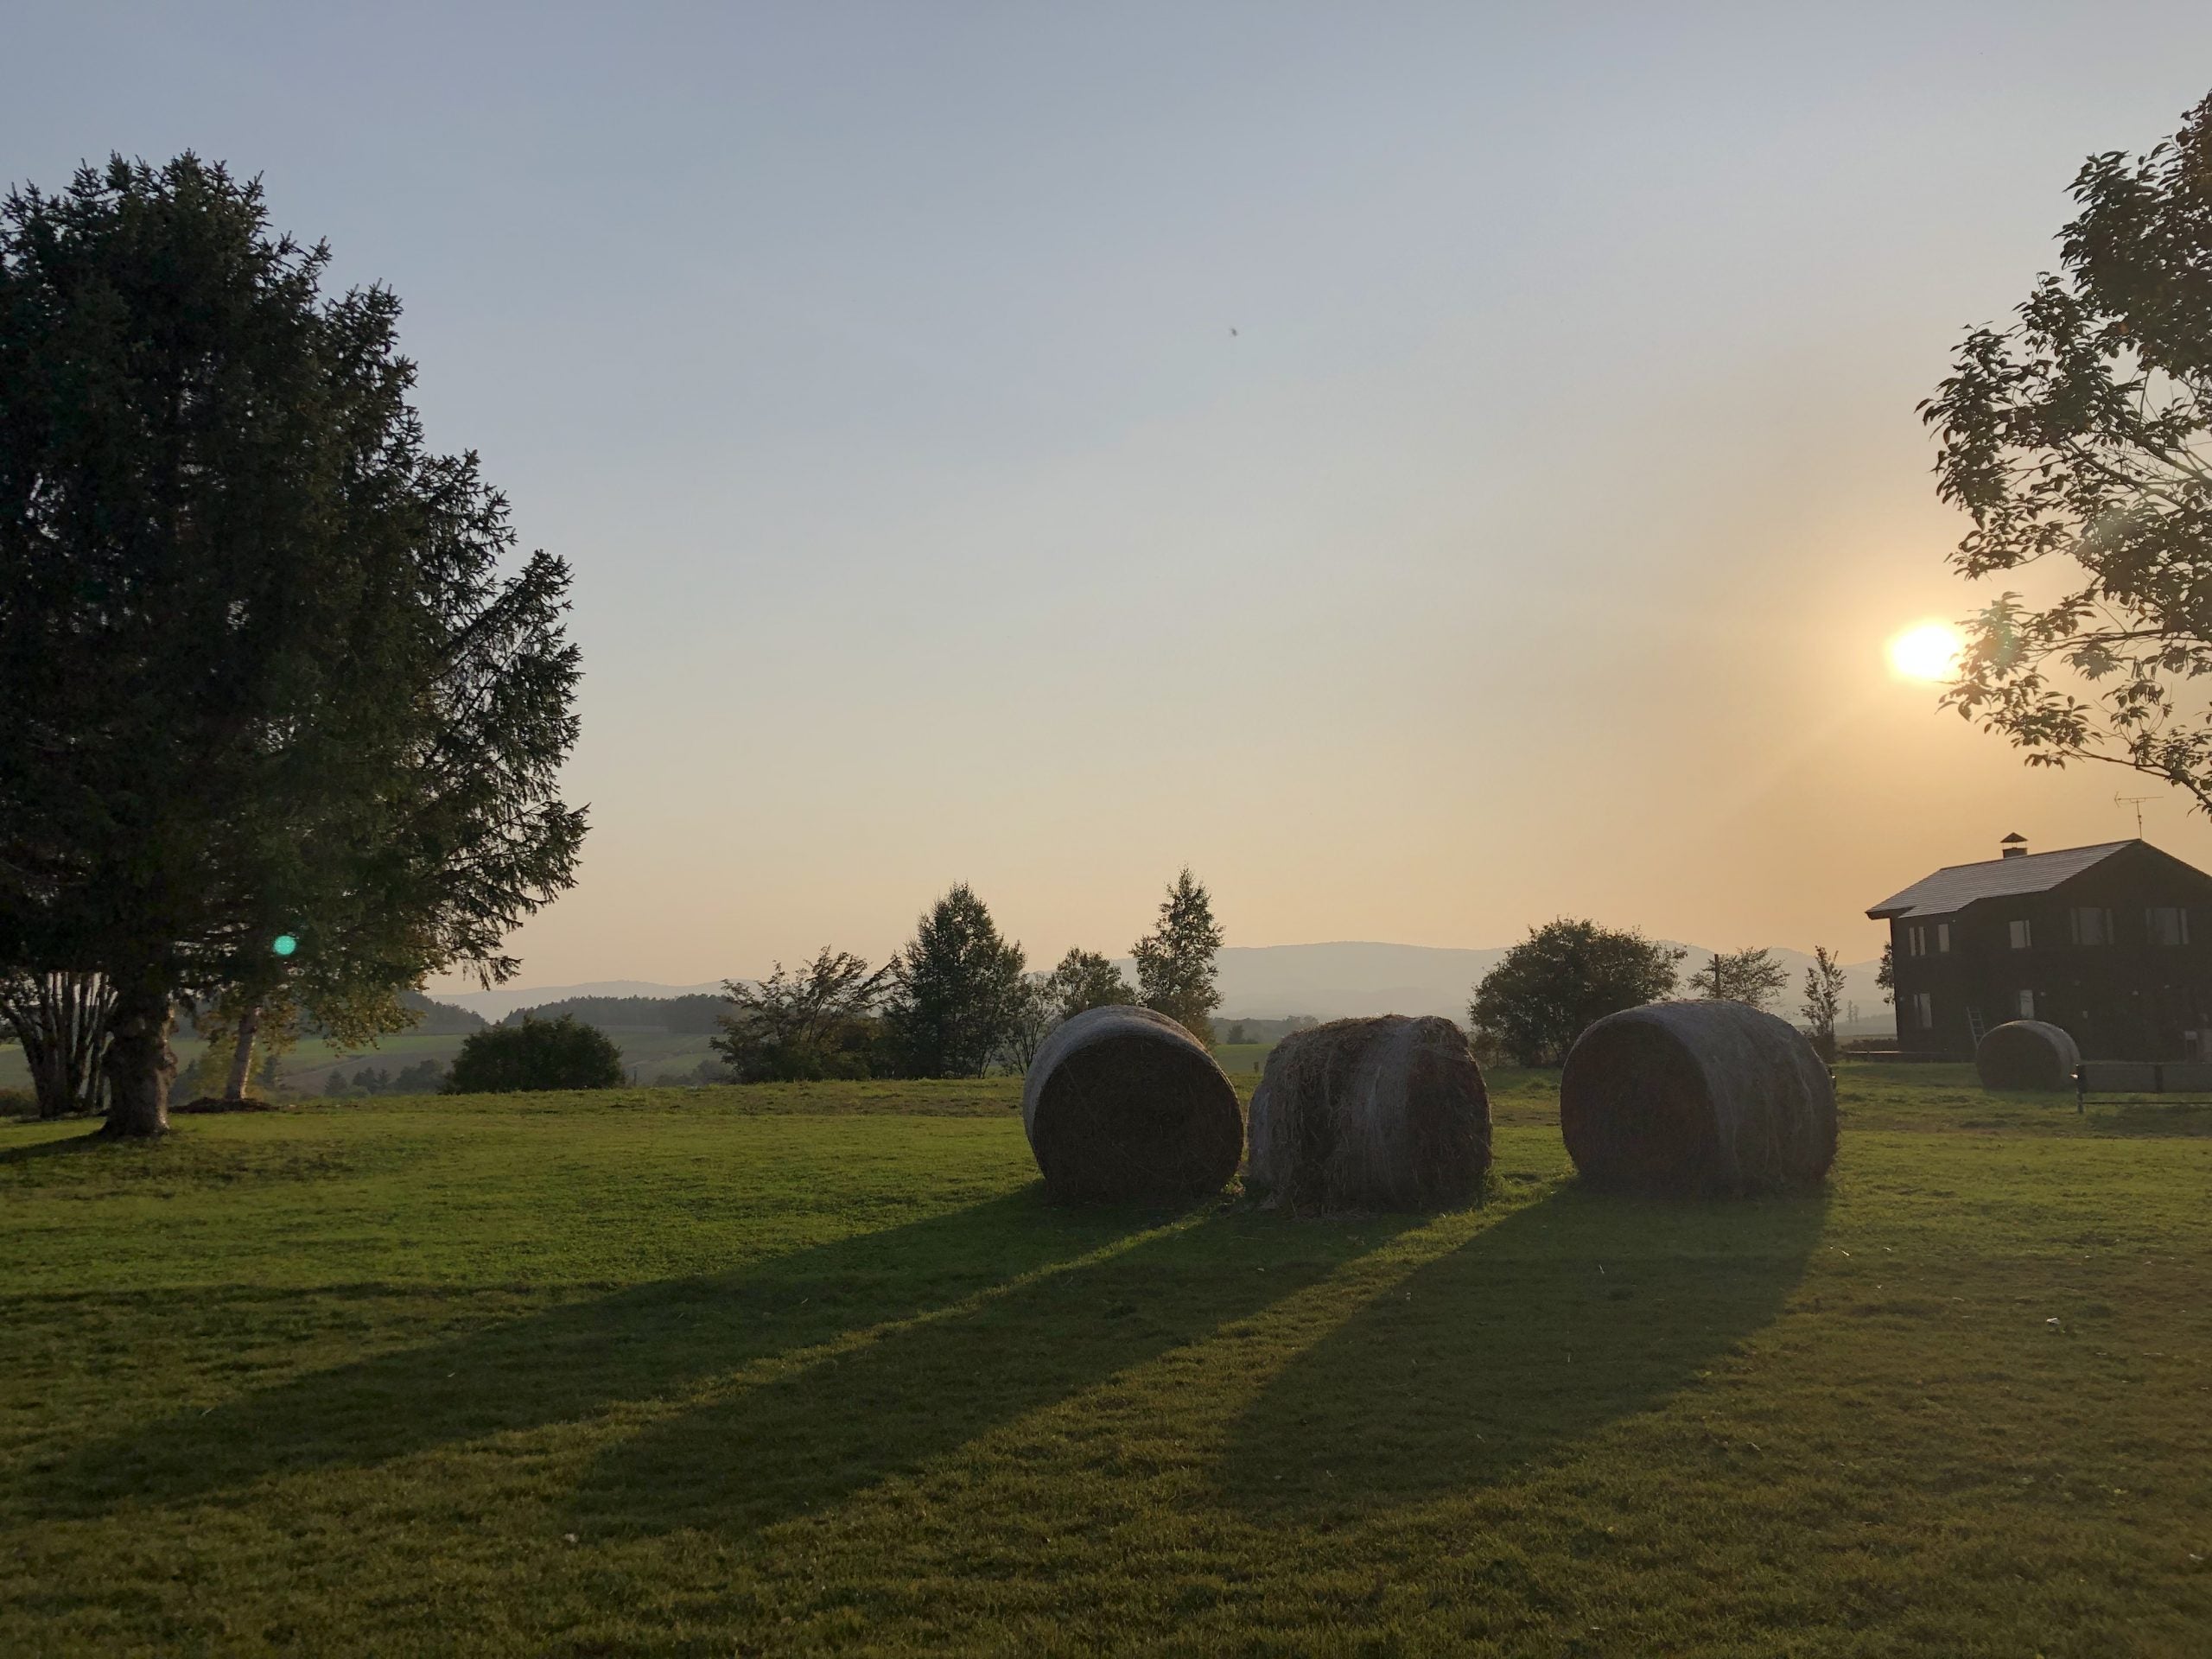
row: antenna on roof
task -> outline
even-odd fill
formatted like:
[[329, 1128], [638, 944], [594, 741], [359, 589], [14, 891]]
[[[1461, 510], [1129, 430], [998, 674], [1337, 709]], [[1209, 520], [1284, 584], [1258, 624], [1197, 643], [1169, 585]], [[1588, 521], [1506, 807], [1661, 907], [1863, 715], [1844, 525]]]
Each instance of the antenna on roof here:
[[2121, 807], [2133, 806], [2135, 810], [2138, 839], [2141, 839], [2143, 833], [2143, 808], [2145, 804], [2158, 800], [2157, 797], [2124, 797], [2115, 792], [2114, 805]]

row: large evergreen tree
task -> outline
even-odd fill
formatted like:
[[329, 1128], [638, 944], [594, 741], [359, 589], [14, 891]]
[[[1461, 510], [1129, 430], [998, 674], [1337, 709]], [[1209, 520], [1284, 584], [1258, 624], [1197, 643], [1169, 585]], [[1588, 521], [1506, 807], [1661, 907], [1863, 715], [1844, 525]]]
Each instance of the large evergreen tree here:
[[1026, 958], [1019, 943], [1002, 940], [983, 902], [964, 883], [956, 886], [918, 919], [916, 937], [900, 955], [885, 1016], [891, 1047], [901, 1071], [912, 1077], [934, 1077], [979, 1076], [1005, 1039], [1019, 1009]]
[[1133, 946], [1141, 1003], [1181, 1023], [1204, 1043], [1212, 1041], [1211, 1014], [1222, 1000], [1216, 983], [1216, 957], [1225, 938], [1212, 914], [1209, 893], [1185, 866], [1168, 890], [1153, 933]]
[[408, 398], [415, 370], [394, 348], [397, 301], [382, 287], [322, 295], [327, 251], [270, 233], [260, 189], [188, 155], [158, 169], [117, 159], [54, 196], [19, 188], [0, 204], [0, 676], [12, 706], [0, 729], [0, 968], [22, 973], [99, 972], [112, 989], [110, 1129], [147, 1134], [165, 1127], [175, 1000], [283, 985], [329, 1025], [441, 968], [466, 963], [492, 981], [513, 971], [501, 944], [518, 919], [571, 883], [584, 819], [559, 798], [555, 774], [574, 741], [577, 652], [563, 637], [567, 568], [541, 552], [503, 575], [514, 543], [504, 499], [480, 480], [475, 458], [429, 453]]

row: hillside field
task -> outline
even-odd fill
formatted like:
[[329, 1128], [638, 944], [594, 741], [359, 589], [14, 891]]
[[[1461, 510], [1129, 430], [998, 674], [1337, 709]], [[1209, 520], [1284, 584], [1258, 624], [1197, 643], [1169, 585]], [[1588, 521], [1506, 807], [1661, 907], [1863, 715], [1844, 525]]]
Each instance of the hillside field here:
[[0, 1652], [1003, 1653], [2088, 1656], [2202, 1654], [2212, 1616], [2212, 1109], [1985, 1096], [1959, 1068], [1846, 1068], [1842, 1158], [1821, 1195], [1728, 1205], [1608, 1201], [1576, 1189], [1560, 1145], [1549, 1076], [1497, 1074], [1497, 1172], [1483, 1206], [1432, 1218], [1280, 1219], [1223, 1200], [1186, 1215], [1053, 1211], [1041, 1204], [1007, 1080], [364, 1101], [188, 1120], [158, 1145], [104, 1145], [78, 1123], [1, 1123]]

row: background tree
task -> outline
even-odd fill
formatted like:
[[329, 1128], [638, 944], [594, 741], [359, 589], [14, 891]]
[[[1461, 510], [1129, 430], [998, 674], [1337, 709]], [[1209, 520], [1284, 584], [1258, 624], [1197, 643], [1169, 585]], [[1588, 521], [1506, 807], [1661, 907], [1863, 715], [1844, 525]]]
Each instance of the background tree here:
[[995, 1061], [1010, 1071], [1025, 1074], [1043, 1042], [1064, 1019], [1048, 974], [1025, 974], [1017, 987]]
[[1835, 953], [1822, 946], [1815, 945], [1814, 964], [1806, 969], [1802, 1008], [1814, 1046], [1824, 1061], [1834, 1062], [1837, 1052], [1836, 1027], [1842, 1008], [1847, 975]]
[[1529, 938], [1513, 946], [1476, 988], [1469, 1014], [1479, 1041], [1495, 1045], [1522, 1065], [1557, 1065], [1583, 1030], [1606, 1014], [1668, 997], [1675, 988], [1678, 964], [1686, 951], [1645, 940], [1638, 931], [1605, 930], [1591, 921], [1562, 918], [1531, 931]]
[[0, 976], [0, 1018], [23, 1048], [41, 1117], [102, 1110], [105, 1103], [105, 1062], [114, 995], [104, 978], [97, 974], [51, 972]]
[[1116, 966], [1102, 954], [1071, 947], [1051, 972], [1045, 984], [1058, 1019], [1065, 1020], [1094, 1007], [1130, 1005], [1138, 1000]]
[[[527, 1020], [520, 1025], [490, 1027], [465, 1038], [442, 1090], [454, 1094], [599, 1089], [618, 1086], [625, 1080], [620, 1049], [607, 1034], [564, 1015], [553, 1020]], [[389, 1092], [393, 1080], [381, 1068], [355, 1076], [355, 1088], [364, 1092]]]
[[1894, 1000], [1893, 941], [1885, 939], [1882, 948], [1876, 978], [1877, 986], [1882, 991], [1884, 1002], [1889, 1005]]
[[1212, 1041], [1211, 1014], [1222, 1000], [1216, 983], [1216, 957], [1225, 938], [1211, 912], [1209, 893], [1185, 866], [1168, 890], [1153, 933], [1134, 945], [1139, 1002], [1178, 1021], [1205, 1044]]
[[2034, 604], [2008, 590], [1973, 619], [1959, 677], [1943, 701], [2023, 749], [2029, 765], [2061, 766], [2077, 759], [2113, 763], [2163, 779], [2212, 810], [2212, 710], [2201, 683], [2212, 668], [2212, 96], [2189, 113], [2175, 138], [2136, 161], [2118, 151], [2089, 157], [2070, 187], [2079, 211], [2061, 233], [2060, 272], [2042, 274], [2009, 327], [1971, 332], [1923, 416], [1939, 435], [1939, 494], [1967, 512], [1974, 524], [1949, 560], [1970, 581], [2050, 563], [2056, 594]]
[[514, 543], [504, 500], [480, 480], [474, 457], [430, 454], [409, 400], [415, 370], [394, 348], [397, 302], [382, 288], [321, 295], [327, 252], [270, 234], [260, 190], [188, 155], [157, 170], [118, 159], [55, 196], [17, 189], [0, 207], [0, 675], [11, 709], [0, 728], [0, 968], [101, 975], [114, 994], [107, 1058], [111, 1131], [153, 1134], [165, 1126], [174, 1000], [268, 986], [274, 937], [300, 940], [284, 979], [317, 1014], [378, 1006], [432, 970], [466, 964], [486, 983], [512, 975], [505, 935], [571, 881], [584, 818], [559, 799], [556, 774], [574, 741], [577, 653], [562, 637], [567, 569], [540, 553], [503, 576]]
[[814, 960], [788, 973], [778, 961], [770, 976], [760, 982], [728, 981], [722, 988], [729, 1007], [720, 1018], [720, 1033], [711, 1040], [739, 1083], [864, 1077], [871, 1074], [881, 1037], [876, 1009], [893, 969], [890, 964], [872, 971], [864, 958], [823, 946]]
[[1712, 954], [1705, 966], [1688, 976], [1688, 987], [1701, 999], [1734, 1001], [1763, 1009], [1788, 988], [1788, 969], [1772, 959], [1770, 949], [1748, 948], [1732, 952]]
[[920, 1078], [980, 1076], [1003, 1041], [1020, 1002], [1025, 958], [1020, 944], [1002, 940], [984, 903], [964, 883], [956, 886], [918, 919], [916, 937], [899, 956], [885, 1014], [886, 1036], [902, 1074]]

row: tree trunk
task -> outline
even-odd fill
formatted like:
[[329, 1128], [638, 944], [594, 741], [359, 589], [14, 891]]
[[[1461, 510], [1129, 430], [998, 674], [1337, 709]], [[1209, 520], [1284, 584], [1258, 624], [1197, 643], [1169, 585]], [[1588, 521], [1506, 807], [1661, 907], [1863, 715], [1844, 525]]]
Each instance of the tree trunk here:
[[244, 1101], [261, 1007], [257, 1002], [246, 1005], [238, 1016], [234, 1052], [225, 1091], [225, 1101], [235, 1104]]
[[51, 1118], [101, 1108], [112, 997], [108, 983], [98, 974], [58, 971], [0, 979], [0, 1011], [21, 1041], [39, 1103], [41, 1117]]
[[111, 1104], [105, 1132], [111, 1135], [152, 1136], [168, 1130], [168, 1100], [177, 1063], [168, 1042], [172, 1020], [172, 1000], [159, 976], [142, 970], [117, 982], [110, 1061]]

